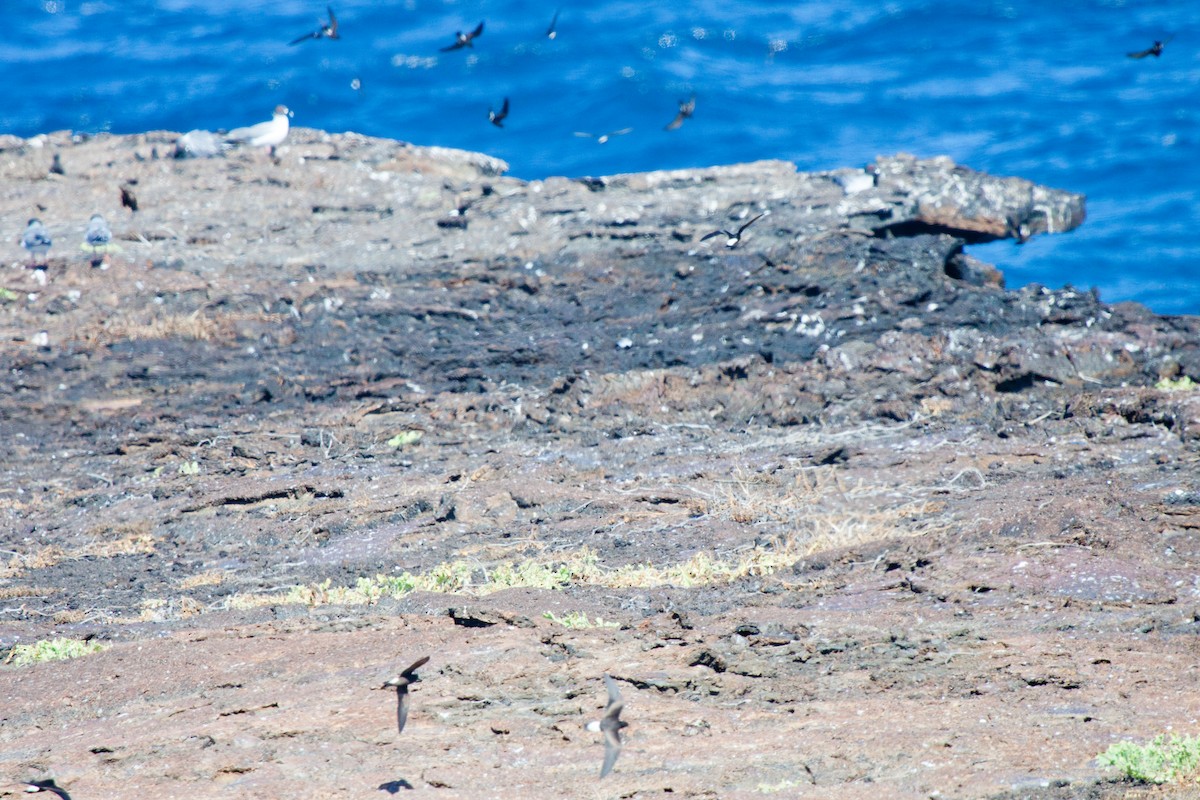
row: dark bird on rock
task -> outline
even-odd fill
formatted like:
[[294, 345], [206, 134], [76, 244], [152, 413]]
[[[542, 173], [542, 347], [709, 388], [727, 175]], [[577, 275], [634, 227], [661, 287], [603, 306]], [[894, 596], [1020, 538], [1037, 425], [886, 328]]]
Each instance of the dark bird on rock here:
[[409, 707], [408, 689], [412, 684], [420, 681], [416, 671], [430, 660], [429, 655], [418, 660], [396, 677], [385, 682], [381, 688], [395, 688], [397, 693], [397, 720], [398, 732], [402, 732], [406, 723]]
[[138, 201], [131, 184], [127, 184], [120, 187], [121, 199], [121, 203], [123, 207], [127, 208], [132, 212], [138, 212]]
[[605, 755], [600, 775], [601, 779], [607, 776], [613, 768], [622, 748], [622, 742], [619, 731], [629, 725], [625, 722], [620, 720], [619, 716], [623, 708], [623, 702], [616, 684], [610, 676], [605, 674], [604, 679], [608, 695], [608, 700], [603, 717], [597, 721], [589, 722], [586, 728], [590, 731], [603, 733], [605, 748]]
[[507, 116], [509, 112], [509, 100], [506, 96], [503, 101], [500, 111], [498, 112], [490, 108], [488, 113], [489, 119], [492, 123], [498, 127], [503, 127], [503, 121]]
[[1173, 37], [1170, 37], [1164, 40], [1158, 40], [1154, 41], [1151, 47], [1140, 51], [1127, 53], [1127, 57], [1135, 59], [1142, 59], [1148, 56], [1160, 57], [1166, 44], [1170, 42]]
[[675, 130], [682, 126], [683, 122], [694, 114], [695, 106], [695, 97], [694, 95], [687, 101], [680, 101], [678, 114], [672, 121], [665, 126], [665, 130]]
[[295, 39], [289, 43], [289, 46], [293, 46], [310, 39], [317, 39], [328, 38], [336, 40], [340, 38], [338, 32], [338, 21], [331, 7], [327, 6], [327, 10], [329, 17], [328, 23], [321, 23], [318, 29]]
[[46, 792], [52, 793], [65, 800], [72, 800], [66, 790], [56, 785], [54, 779], [46, 779], [27, 783], [25, 791], [29, 793]]
[[561, 9], [556, 9], [551, 22], [545, 34], [548, 39], [554, 40], [557, 35], [556, 26], [558, 17]]
[[468, 33], [457, 31], [455, 35], [456, 40], [454, 44], [440, 49], [443, 52], [453, 51], [465, 47], [473, 47], [472, 40], [482, 35], [484, 28], [484, 23], [482, 20], [477, 27], [472, 31]]
[[765, 215], [765, 212], [754, 217], [745, 223], [734, 233], [722, 229], [711, 232], [702, 237], [700, 241], [704, 241], [708, 239], [721, 235], [727, 236], [726, 247], [730, 248], [734, 248], [740, 243], [743, 232], [759, 219]]
[[632, 126], [618, 130], [598, 135], [593, 133], [577, 131], [573, 133], [575, 136], [585, 138], [595, 138], [599, 144], [604, 144], [612, 137], [629, 134], [633, 130]]
[[31, 255], [31, 264], [44, 263], [49, 250], [52, 245], [52, 240], [45, 226], [36, 218], [31, 218], [28, 222], [22, 237], [22, 245]]
[[61, 162], [60, 155], [61, 154], [55, 153], [52, 158], [52, 164], [49, 170], [50, 173], [60, 175], [65, 175], [65, 170]]

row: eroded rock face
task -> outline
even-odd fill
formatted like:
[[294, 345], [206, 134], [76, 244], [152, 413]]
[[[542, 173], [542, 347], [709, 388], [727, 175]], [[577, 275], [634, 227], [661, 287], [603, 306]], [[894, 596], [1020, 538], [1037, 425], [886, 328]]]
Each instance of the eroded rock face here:
[[[52, 770], [93, 796], [197, 794], [196, 786], [228, 785], [264, 797], [333, 795], [353, 787], [441, 786], [479, 797], [518, 783], [535, 796], [568, 796], [596, 771], [581, 731], [588, 687], [607, 671], [621, 680], [632, 734], [613, 777], [622, 791], [753, 797], [777, 787], [821, 797], [984, 795], [1027, 781], [1094, 782], [1093, 756], [1120, 735], [1158, 732], [1180, 701], [1157, 687], [1193, 685], [1193, 646], [1181, 635], [1146, 643], [1142, 630], [1195, 634], [1178, 608], [1194, 602], [1195, 461], [1200, 413], [1190, 393], [1150, 389], [1160, 377], [1200, 376], [1196, 320], [1164, 317], [1069, 288], [1004, 290], [1002, 276], [964, 251], [965, 243], [1066, 231], [1083, 222], [1083, 197], [930, 159], [880, 158], [869, 168], [802, 174], [784, 161], [618, 176], [517, 181], [489, 156], [295, 128], [274, 159], [249, 151], [199, 161], [167, 158], [177, 134], [0, 141], [0, 221], [16, 234], [35, 209], [56, 239], [42, 283], [13, 243], [0, 316], [0, 529], [0, 645], [63, 634], [116, 640], [103, 656], [12, 673], [0, 734], [0, 773], [33, 777]], [[468, 580], [517, 561], [554, 561], [588, 547], [600, 569], [785, 553], [786, 565], [725, 582], [698, 578], [649, 585], [522, 586], [480, 598], [430, 591], [344, 606], [337, 591], [364, 579], [464, 564]], [[436, 654], [417, 687], [402, 771], [389, 738], [395, 710], [368, 688], [424, 653]], [[76, 249], [92, 212], [105, 214], [122, 249], [94, 270]], [[87, 687], [88, 711], [53, 701], [63, 685]], [[567, 630], [559, 621], [576, 611], [617, 626]], [[734, 249], [710, 231], [735, 231], [760, 213]], [[1054, 725], [1056, 748], [1028, 732]], [[121, 205], [121, 186], [136, 192], [136, 213]]]

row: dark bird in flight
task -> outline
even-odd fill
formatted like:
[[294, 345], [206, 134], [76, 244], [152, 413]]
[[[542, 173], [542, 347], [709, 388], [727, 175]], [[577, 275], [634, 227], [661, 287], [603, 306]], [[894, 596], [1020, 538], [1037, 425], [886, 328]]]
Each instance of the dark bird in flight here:
[[601, 779], [607, 776], [611, 771], [622, 749], [620, 730], [629, 726], [626, 722], [620, 720], [619, 716], [623, 708], [623, 702], [616, 684], [610, 676], [605, 674], [604, 679], [608, 695], [608, 702], [606, 706], [604, 716], [598, 721], [591, 722], [586, 726], [589, 731], [603, 733], [605, 748], [605, 755], [600, 775]]
[[1151, 47], [1141, 51], [1127, 53], [1127, 57], [1135, 59], [1141, 59], [1149, 56], [1160, 57], [1166, 44], [1170, 42], [1173, 37], [1169, 37], [1164, 40], [1155, 40]]
[[397, 720], [398, 732], [402, 732], [406, 723], [409, 707], [408, 689], [412, 684], [420, 681], [416, 671], [430, 660], [430, 656], [421, 658], [397, 676], [385, 682], [381, 688], [395, 688], [397, 693]]
[[53, 779], [46, 779], [27, 783], [25, 791], [29, 793], [46, 792], [52, 793], [65, 800], [71, 800], [70, 796], [65, 789], [58, 787]]
[[595, 138], [599, 144], [603, 144], [609, 141], [609, 138], [630, 133], [633, 129], [632, 126], [618, 130], [598, 135], [588, 132], [584, 132], [578, 131], [574, 132], [574, 136], [585, 138]]
[[754, 217], [745, 223], [734, 233], [722, 229], [711, 232], [702, 237], [700, 241], [704, 241], [708, 239], [721, 235], [727, 236], [726, 247], [730, 248], [734, 248], [740, 243], [743, 232], [759, 219], [765, 215], [765, 212]]
[[554, 40], [557, 36], [556, 25], [559, 14], [561, 9], [556, 9], [551, 22], [545, 34], [548, 39]]
[[472, 40], [482, 35], [484, 28], [484, 23], [482, 20], [475, 29], [467, 34], [457, 30], [455, 37], [456, 40], [454, 44], [446, 47], [440, 48], [441, 53], [456, 50], [465, 47], [473, 47]]
[[501, 108], [498, 113], [493, 109], [489, 108], [488, 117], [491, 122], [498, 127], [503, 127], [503, 121], [507, 116], [509, 112], [509, 99], [505, 97]]
[[694, 95], [687, 101], [680, 101], [678, 114], [670, 123], [665, 126], [665, 130], [675, 130], [682, 126], [683, 122], [694, 114], [695, 106], [695, 97]]
[[329, 23], [322, 23], [317, 30], [297, 38], [289, 43], [289, 46], [293, 46], [310, 39], [316, 39], [318, 40], [322, 38], [339, 39], [338, 30], [338, 22], [334, 13], [331, 7], [327, 6], [327, 10], [329, 17]]

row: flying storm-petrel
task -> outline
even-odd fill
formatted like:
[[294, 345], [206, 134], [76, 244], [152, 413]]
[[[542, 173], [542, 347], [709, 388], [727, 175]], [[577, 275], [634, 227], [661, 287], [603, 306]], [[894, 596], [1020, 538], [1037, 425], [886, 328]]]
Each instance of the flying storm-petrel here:
[[1127, 53], [1127, 57], [1135, 59], [1142, 59], [1149, 56], [1159, 57], [1162, 53], [1165, 45], [1170, 42], [1173, 37], [1169, 37], [1164, 40], [1155, 40], [1151, 47], [1140, 51]]
[[457, 30], [455, 36], [456, 40], [454, 44], [446, 47], [440, 48], [441, 53], [456, 50], [465, 47], [473, 47], [472, 40], [482, 35], [484, 28], [484, 23], [482, 20], [475, 29], [467, 34]]
[[395, 688], [397, 693], [397, 719], [398, 733], [403, 731], [407, 720], [409, 705], [409, 688], [412, 684], [420, 681], [416, 671], [430, 660], [429, 656], [421, 658], [397, 676], [385, 682], [381, 688]]
[[687, 101], [679, 101], [679, 110], [677, 116], [669, 123], [665, 126], [665, 130], [670, 131], [675, 130], [682, 126], [683, 122], [694, 114], [696, 97], [694, 95]]
[[489, 121], [498, 127], [503, 127], [503, 121], [507, 116], [509, 112], [509, 99], [505, 96], [499, 113], [490, 108], [488, 113]]
[[721, 235], [727, 236], [726, 247], [730, 248], [734, 248], [740, 243], [743, 232], [759, 219], [765, 215], [765, 212], [754, 217], [745, 223], [734, 233], [722, 229], [711, 232], [702, 237], [700, 241], [704, 241], [711, 238]]
[[594, 732], [603, 732], [605, 747], [605, 755], [600, 775], [601, 780], [610, 773], [622, 749], [620, 730], [629, 726], [626, 722], [620, 720], [619, 716], [623, 708], [623, 701], [616, 684], [610, 676], [605, 674], [604, 679], [608, 695], [608, 700], [603, 717], [597, 721], [589, 722], [585, 729]]
[[72, 800], [66, 790], [56, 785], [54, 779], [46, 779], [37, 781], [27, 782], [25, 791], [28, 793], [50, 792], [65, 800]]
[[321, 23], [318, 29], [295, 39], [289, 43], [289, 46], [293, 46], [310, 39], [317, 39], [328, 38], [336, 40], [340, 38], [338, 32], [338, 21], [331, 7], [327, 6], [327, 10], [329, 17], [329, 23]]

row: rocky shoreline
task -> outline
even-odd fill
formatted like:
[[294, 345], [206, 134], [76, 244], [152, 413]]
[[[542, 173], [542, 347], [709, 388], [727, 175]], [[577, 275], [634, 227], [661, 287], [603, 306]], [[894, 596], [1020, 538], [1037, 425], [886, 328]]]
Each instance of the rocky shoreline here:
[[[18, 780], [52, 774], [79, 796], [327, 796], [414, 787], [453, 796], [562, 796], [595, 779], [603, 749], [581, 724], [604, 705], [603, 673], [621, 683], [630, 728], [625, 753], [596, 795], [887, 797], [1119, 797], [1147, 790], [1112, 783], [1092, 759], [1114, 741], [1188, 729], [1200, 713], [1194, 657], [1200, 493], [1195, 473], [1200, 404], [1183, 378], [1200, 376], [1199, 325], [1068, 287], [1004, 289], [1002, 275], [968, 253], [970, 243], [1066, 232], [1084, 222], [1083, 197], [930, 159], [880, 157], [870, 167], [801, 174], [784, 161], [607, 177], [517, 181], [489, 156], [295, 128], [274, 161], [251, 150], [200, 161], [167, 158], [177, 133], [0, 141], [3, 223], [13, 232], [38, 215], [56, 238], [43, 281], [12, 251], [1, 315], [4, 564], [0, 564], [0, 649], [62, 635], [112, 644], [102, 654], [1, 671], [0, 770]], [[429, 653], [402, 739], [377, 684]], [[76, 249], [90, 214], [107, 217], [120, 248], [94, 269]], [[735, 249], [709, 231], [735, 229], [760, 213]], [[121, 206], [121, 186], [137, 194], [137, 212]]]

